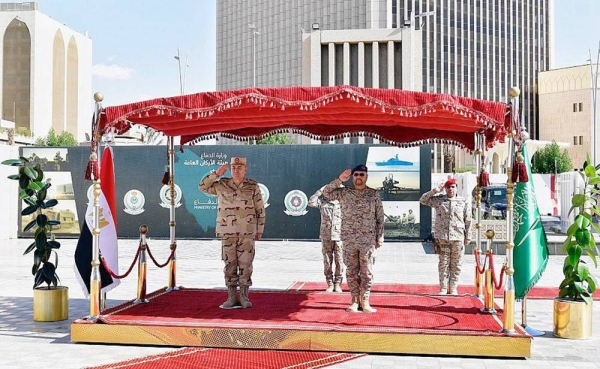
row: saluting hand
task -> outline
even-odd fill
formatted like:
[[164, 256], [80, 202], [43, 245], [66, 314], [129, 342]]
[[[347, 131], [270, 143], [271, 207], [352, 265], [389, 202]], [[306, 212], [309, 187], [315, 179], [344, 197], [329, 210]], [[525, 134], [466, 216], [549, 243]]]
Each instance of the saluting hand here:
[[345, 182], [349, 180], [351, 176], [351, 169], [349, 168], [347, 169], [339, 175], [339, 179], [343, 182]]
[[223, 176], [227, 171], [229, 167], [229, 164], [227, 163], [218, 168], [215, 172], [218, 176]]

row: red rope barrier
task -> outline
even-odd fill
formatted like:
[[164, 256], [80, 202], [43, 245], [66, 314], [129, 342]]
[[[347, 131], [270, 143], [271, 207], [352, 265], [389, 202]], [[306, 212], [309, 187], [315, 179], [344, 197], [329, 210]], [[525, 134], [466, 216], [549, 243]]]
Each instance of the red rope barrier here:
[[172, 250], [171, 253], [168, 258], [164, 264], [159, 264], [154, 257], [151, 252], [149, 246], [147, 246], [148, 253], [151, 259], [158, 268], [162, 268], [168, 265], [171, 260], [172, 260], [174, 253], [176, 249], [176, 245], [175, 245]]
[[104, 267], [110, 275], [114, 278], [118, 279], [122, 279], [128, 276], [136, 263], [141, 251], [141, 246], [139, 246], [134, 259], [127, 272], [122, 275], [115, 274], [109, 267], [106, 262], [105, 258], [101, 255], [101, 261]]
[[496, 278], [494, 265], [493, 260], [493, 254], [491, 251], [489, 255], [490, 261], [490, 267], [492, 276], [492, 280], [495, 288], [496, 290], [500, 290], [502, 288], [504, 281], [504, 276], [506, 268], [504, 264], [501, 270], [499, 280], [500, 278], [500, 282], [498, 285]]
[[[476, 266], [476, 271], [480, 274], [484, 274], [485, 270], [485, 264], [484, 262], [484, 266], [481, 266], [480, 261], [480, 259], [477, 254], [476, 250], [474, 250], [474, 254]], [[487, 257], [486, 260], [487, 262]]]

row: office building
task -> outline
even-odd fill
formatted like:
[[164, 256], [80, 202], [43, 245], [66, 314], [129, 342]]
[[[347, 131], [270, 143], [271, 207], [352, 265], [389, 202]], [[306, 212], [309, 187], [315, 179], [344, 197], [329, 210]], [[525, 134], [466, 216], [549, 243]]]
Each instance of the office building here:
[[[533, 139], [539, 136], [539, 112], [536, 95], [537, 74], [551, 68], [552, 22], [552, 0], [311, 0], [294, 2], [282, 0], [251, 0], [243, 2], [228, 0], [217, 0], [217, 89], [232, 89], [252, 86], [255, 80], [256, 86], [327, 85], [314, 76], [325, 70], [324, 66], [330, 59], [343, 58], [344, 43], [348, 44], [351, 60], [359, 51], [359, 42], [383, 44], [375, 38], [360, 41], [366, 31], [387, 29], [412, 30], [419, 34], [421, 49], [420, 62], [403, 60], [400, 68], [409, 68], [412, 78], [420, 79], [420, 83], [411, 82], [412, 88], [425, 92], [444, 93], [488, 100], [507, 102], [509, 87], [518, 86], [521, 91], [522, 118]], [[352, 32], [322, 44], [321, 59], [307, 57], [302, 45], [307, 33], [342, 31], [364, 30], [353, 34], [358, 37], [354, 40], [348, 38]], [[342, 64], [337, 66], [335, 84], [346, 82]], [[405, 88], [403, 84], [374, 86], [367, 77], [364, 87]], [[400, 38], [390, 40], [395, 47], [403, 47]], [[338, 55], [327, 54], [324, 47]], [[358, 85], [358, 77], [349, 82]]]

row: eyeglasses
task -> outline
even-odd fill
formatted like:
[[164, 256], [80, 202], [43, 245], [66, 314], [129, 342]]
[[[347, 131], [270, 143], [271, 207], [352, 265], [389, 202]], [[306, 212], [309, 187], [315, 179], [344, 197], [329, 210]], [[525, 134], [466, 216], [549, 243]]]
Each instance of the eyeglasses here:
[[362, 177], [366, 175], [365, 173], [360, 172], [356, 172], [352, 175], [355, 177], [359, 177], [358, 176]]

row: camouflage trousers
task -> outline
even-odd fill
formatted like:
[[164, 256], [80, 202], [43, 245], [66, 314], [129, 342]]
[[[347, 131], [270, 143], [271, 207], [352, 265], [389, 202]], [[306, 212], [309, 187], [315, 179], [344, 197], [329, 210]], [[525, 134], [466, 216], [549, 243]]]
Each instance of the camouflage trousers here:
[[[324, 274], [328, 285], [335, 284], [341, 284], [343, 278], [342, 274], [343, 268], [343, 262], [341, 242], [339, 241], [326, 240], [322, 240], [322, 249], [324, 268]], [[335, 275], [333, 268], [335, 265]]]
[[373, 275], [372, 271], [376, 255], [376, 249], [374, 244], [367, 244], [351, 242], [340, 242], [343, 250], [343, 259], [346, 266], [346, 278], [352, 296], [364, 296], [369, 297], [372, 285]]
[[458, 279], [461, 271], [465, 249], [463, 241], [456, 241], [436, 240], [440, 248], [438, 268], [439, 276], [439, 282], [441, 290], [446, 290], [449, 286], [451, 290], [456, 289], [458, 284]]
[[253, 238], [228, 237], [222, 239], [222, 259], [225, 264], [224, 270], [226, 286], [241, 286], [246, 285], [251, 286], [252, 282], [251, 278], [253, 270], [253, 262], [255, 254], [255, 242]]

